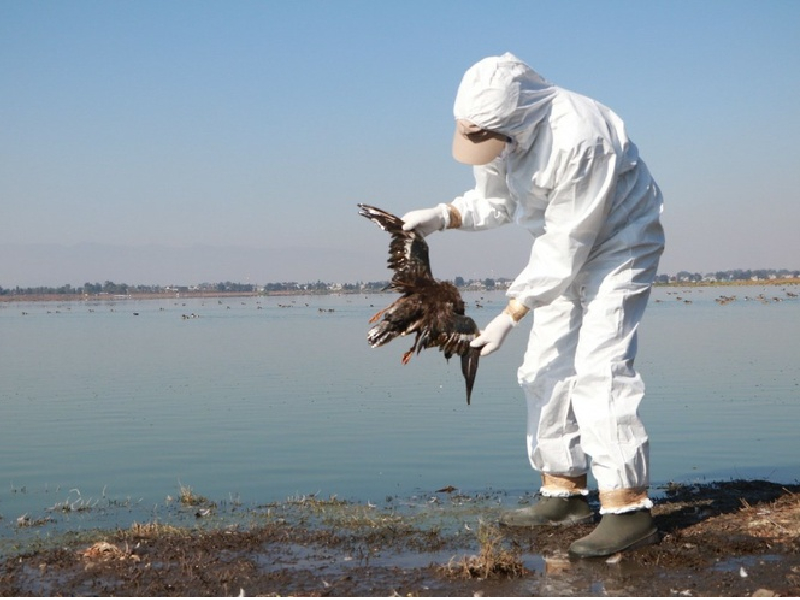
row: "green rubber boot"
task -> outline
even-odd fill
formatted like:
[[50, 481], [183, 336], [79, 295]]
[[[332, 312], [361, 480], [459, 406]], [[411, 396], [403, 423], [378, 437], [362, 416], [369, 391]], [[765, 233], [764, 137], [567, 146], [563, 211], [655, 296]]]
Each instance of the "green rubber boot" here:
[[596, 557], [607, 556], [627, 549], [631, 549], [649, 544], [657, 543], [660, 539], [659, 532], [654, 524], [650, 509], [645, 509], [626, 513], [616, 514], [608, 513], [603, 515], [600, 522], [593, 532], [588, 535], [573, 542], [569, 549], [570, 555], [578, 557]]
[[587, 497], [582, 495], [573, 495], [564, 497], [548, 496], [542, 496], [538, 502], [532, 506], [504, 512], [500, 517], [499, 521], [500, 525], [511, 527], [524, 527], [548, 525], [557, 526], [565, 526], [578, 524], [589, 523], [593, 521], [593, 515], [588, 503]]

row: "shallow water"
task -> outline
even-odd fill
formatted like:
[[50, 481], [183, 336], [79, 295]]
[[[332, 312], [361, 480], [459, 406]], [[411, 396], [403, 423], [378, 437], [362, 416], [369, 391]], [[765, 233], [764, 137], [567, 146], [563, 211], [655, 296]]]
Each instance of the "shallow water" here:
[[[466, 406], [458, 361], [448, 364], [433, 350], [400, 366], [405, 341], [370, 350], [365, 340], [369, 316], [392, 301], [390, 294], [248, 298], [0, 304], [0, 403], [3, 413], [0, 422], [0, 536], [13, 535], [19, 515], [49, 515], [47, 509], [68, 503], [74, 507], [124, 505], [131, 520], [156, 511], [184, 485], [215, 501], [264, 503], [312, 493], [371, 502], [429, 492], [450, 484], [467, 491], [497, 490], [511, 502], [522, 492], [538, 488], [538, 477], [529, 469], [525, 452], [525, 406], [515, 376], [528, 333], [515, 330], [501, 352], [481, 361], [471, 406]], [[648, 387], [642, 413], [650, 435], [652, 483], [755, 476], [795, 482], [800, 474], [795, 428], [800, 420], [800, 368], [796, 353], [800, 330], [800, 303], [781, 286], [750, 286], [738, 288], [656, 288], [641, 330], [637, 365]], [[505, 305], [501, 292], [468, 293], [469, 313], [482, 325]], [[737, 300], [721, 307], [715, 300], [721, 295], [737, 295]], [[84, 516], [87, 526], [99, 518], [96, 510]], [[762, 295], [782, 301], [745, 300]]]

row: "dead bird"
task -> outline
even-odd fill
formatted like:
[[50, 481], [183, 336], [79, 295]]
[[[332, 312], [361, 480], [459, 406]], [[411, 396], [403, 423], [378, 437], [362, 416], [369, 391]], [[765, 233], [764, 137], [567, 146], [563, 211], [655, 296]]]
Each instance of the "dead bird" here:
[[394, 273], [390, 284], [385, 288], [400, 292], [401, 296], [390, 305], [373, 316], [369, 322], [374, 324], [369, 331], [367, 338], [371, 348], [380, 347], [400, 336], [415, 334], [413, 346], [402, 356], [402, 363], [407, 364], [414, 353], [419, 354], [423, 349], [438, 347], [448, 361], [455, 354], [461, 356], [461, 365], [466, 387], [466, 400], [469, 405], [477, 371], [481, 348], [471, 348], [469, 343], [479, 335], [479, 330], [473, 319], [465, 315], [465, 305], [455, 285], [435, 280], [430, 269], [428, 244], [416, 230], [404, 231], [402, 219], [379, 208], [359, 203], [360, 215], [371, 220], [391, 235], [388, 266]]

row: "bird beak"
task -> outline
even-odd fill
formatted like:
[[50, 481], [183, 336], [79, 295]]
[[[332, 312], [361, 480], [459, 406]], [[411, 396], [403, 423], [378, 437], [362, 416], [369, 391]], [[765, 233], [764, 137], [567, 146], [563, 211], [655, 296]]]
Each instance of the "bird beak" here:
[[470, 347], [466, 353], [461, 356], [461, 360], [462, 372], [465, 380], [466, 388], [466, 400], [468, 405], [470, 405], [470, 399], [478, 367], [481, 349], [480, 347], [474, 348]]

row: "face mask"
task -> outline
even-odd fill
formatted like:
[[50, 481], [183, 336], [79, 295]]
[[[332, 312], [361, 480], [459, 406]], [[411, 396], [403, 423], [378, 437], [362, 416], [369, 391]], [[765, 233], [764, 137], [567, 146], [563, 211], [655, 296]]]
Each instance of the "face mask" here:
[[517, 145], [513, 138], [509, 137], [508, 136], [508, 140], [500, 155], [498, 156], [498, 160], [505, 161], [513, 154], [517, 147]]

